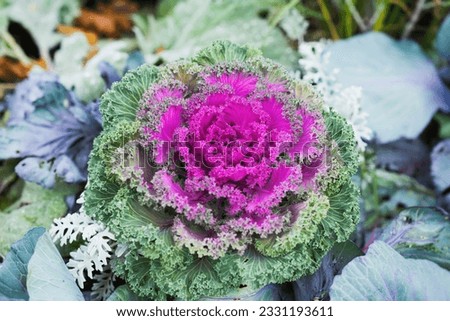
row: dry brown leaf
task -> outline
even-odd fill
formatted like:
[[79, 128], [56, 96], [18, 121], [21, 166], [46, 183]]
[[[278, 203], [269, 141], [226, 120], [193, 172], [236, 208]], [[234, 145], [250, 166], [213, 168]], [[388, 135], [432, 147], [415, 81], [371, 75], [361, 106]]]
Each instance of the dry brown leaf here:
[[88, 43], [92, 46], [97, 44], [98, 38], [97, 34], [92, 32], [86, 31], [81, 28], [72, 26], [64, 25], [60, 25], [56, 28], [58, 32], [64, 35], [68, 35], [69, 36], [77, 32], [82, 32], [85, 36], [88, 41]]
[[27, 77], [29, 72], [34, 65], [38, 65], [44, 69], [46, 69], [46, 65], [45, 61], [41, 59], [32, 61], [32, 63], [28, 65], [24, 64], [17, 60], [6, 56], [0, 56], [0, 81], [5, 82], [16, 82], [21, 80]]
[[26, 78], [31, 67], [32, 66], [27, 66], [23, 64], [19, 61], [8, 57], [2, 56], [0, 59], [0, 81], [7, 82], [15, 82], [20, 80]]
[[85, 8], [81, 9], [81, 14], [75, 21], [75, 25], [86, 31], [93, 32], [100, 36], [104, 36], [112, 38], [118, 38], [123, 33], [131, 31], [132, 27], [131, 15], [136, 12], [139, 8], [137, 4], [128, 0], [114, 0], [108, 3], [99, 3], [95, 9], [96, 10], [87, 9]]
[[88, 53], [84, 60], [84, 64], [86, 63], [96, 55], [99, 51], [98, 47], [91, 47], [91, 48]]
[[31, 64], [33, 66], [37, 65], [38, 66], [42, 68], [43, 69], [47, 69], [47, 64], [45, 60], [41, 58], [37, 60], [33, 60]]

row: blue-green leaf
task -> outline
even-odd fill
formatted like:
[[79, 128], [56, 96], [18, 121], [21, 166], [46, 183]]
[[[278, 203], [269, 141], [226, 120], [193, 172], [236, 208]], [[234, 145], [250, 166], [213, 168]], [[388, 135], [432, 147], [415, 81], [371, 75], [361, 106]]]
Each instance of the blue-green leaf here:
[[374, 131], [378, 140], [383, 143], [402, 138], [416, 138], [427, 125], [438, 108], [445, 110], [450, 110], [450, 92], [442, 83], [434, 66], [415, 42], [409, 40], [397, 41], [382, 33], [372, 32], [356, 36], [346, 40], [336, 42], [329, 46], [330, 61], [326, 68], [333, 69], [339, 69], [338, 80], [345, 86], [355, 85], [363, 87], [362, 109], [369, 114], [368, 121], [369, 125]]
[[409, 208], [401, 212], [396, 219], [392, 221], [388, 227], [383, 232], [379, 239], [385, 242], [405, 257], [409, 258], [426, 259], [434, 262], [450, 271], [450, 253], [449, 249], [450, 243], [450, 223], [448, 214], [442, 210], [434, 208], [413, 207], [415, 208]]
[[26, 284], [30, 300], [47, 301], [80, 301], [84, 300], [82, 293], [75, 283], [73, 276], [71, 275], [57, 249], [53, 243], [48, 233], [44, 233], [39, 239], [36, 244], [35, 250], [28, 264], [28, 275]]
[[450, 15], [449, 13], [443, 22], [438, 32], [436, 39], [436, 48], [439, 54], [444, 58], [450, 61]]
[[431, 172], [435, 186], [436, 186], [438, 191], [445, 192], [450, 186], [450, 139], [447, 139], [435, 146], [431, 155], [432, 163], [431, 168]]
[[417, 300], [450, 300], [450, 273], [436, 264], [426, 260], [405, 259], [387, 244], [381, 241], [376, 241], [370, 247], [366, 255], [355, 259], [344, 268], [341, 276], [336, 276], [330, 291], [331, 300], [372, 301], [394, 301]]
[[20, 240], [11, 246], [11, 251], [7, 254], [4, 262], [0, 267], [0, 300], [83, 300], [83, 295], [75, 283], [74, 279], [71, 275], [57, 249], [43, 227], [38, 227], [32, 229]]
[[0, 267], [0, 299], [17, 300], [28, 300], [29, 296], [26, 287], [26, 280], [28, 272], [28, 264], [35, 250], [36, 242], [45, 232], [45, 228], [34, 228], [27, 233], [23, 238], [12, 245], [10, 251], [6, 256], [4, 263]]

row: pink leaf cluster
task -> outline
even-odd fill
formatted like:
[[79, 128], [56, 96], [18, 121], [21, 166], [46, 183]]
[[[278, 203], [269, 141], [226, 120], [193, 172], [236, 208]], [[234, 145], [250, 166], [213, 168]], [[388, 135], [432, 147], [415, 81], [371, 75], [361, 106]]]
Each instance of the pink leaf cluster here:
[[177, 214], [173, 228], [175, 239], [200, 255], [222, 256], [230, 248], [243, 252], [252, 241], [253, 237], [263, 238], [283, 231], [288, 228], [297, 213], [291, 213], [292, 202], [285, 202], [291, 196], [299, 196], [310, 190], [317, 188], [317, 178], [326, 171], [325, 151], [321, 143], [325, 130], [324, 122], [320, 112], [310, 109], [306, 103], [295, 99], [291, 88], [285, 84], [271, 82], [268, 78], [245, 71], [234, 70], [221, 72], [213, 71], [197, 74], [195, 90], [176, 80], [162, 82], [151, 87], [145, 95], [139, 115], [140, 121], [145, 125], [141, 130], [141, 144], [152, 150], [151, 154], [153, 166], [143, 169], [142, 182], [152, 199], [162, 205], [172, 207]]

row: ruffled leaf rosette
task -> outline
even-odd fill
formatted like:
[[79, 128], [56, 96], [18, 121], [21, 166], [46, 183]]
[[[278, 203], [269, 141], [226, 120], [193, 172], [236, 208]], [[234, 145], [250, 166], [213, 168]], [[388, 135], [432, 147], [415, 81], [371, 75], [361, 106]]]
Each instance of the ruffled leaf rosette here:
[[322, 257], [335, 243], [347, 240], [358, 220], [358, 191], [351, 179], [357, 169], [358, 159], [354, 134], [350, 125], [330, 108], [324, 108], [322, 100], [309, 85], [293, 78], [283, 67], [263, 57], [260, 51], [220, 41], [199, 52], [196, 56], [160, 67], [145, 65], [128, 73], [102, 97], [101, 110], [104, 120], [104, 130], [95, 141], [89, 164], [89, 182], [85, 195], [85, 207], [87, 214], [104, 223], [127, 249], [114, 263], [114, 270], [138, 296], [154, 300], [177, 299], [187, 300], [223, 296], [241, 287], [257, 289], [272, 283], [284, 283], [312, 273], [319, 267]]

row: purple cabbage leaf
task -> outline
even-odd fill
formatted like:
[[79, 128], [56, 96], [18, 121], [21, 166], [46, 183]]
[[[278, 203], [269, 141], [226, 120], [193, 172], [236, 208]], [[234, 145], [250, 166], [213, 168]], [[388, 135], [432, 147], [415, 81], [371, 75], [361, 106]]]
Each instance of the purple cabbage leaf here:
[[102, 128], [100, 115], [97, 100], [84, 105], [74, 94], [57, 81], [56, 76], [45, 73], [34, 74], [28, 79], [21, 83], [13, 94], [7, 97], [6, 104], [11, 115], [6, 128], [0, 128], [0, 159], [24, 158], [16, 167], [17, 174], [22, 178], [48, 188], [53, 187], [58, 177], [69, 183], [79, 183], [86, 180], [87, 172], [87, 162], [94, 138], [98, 135]]

